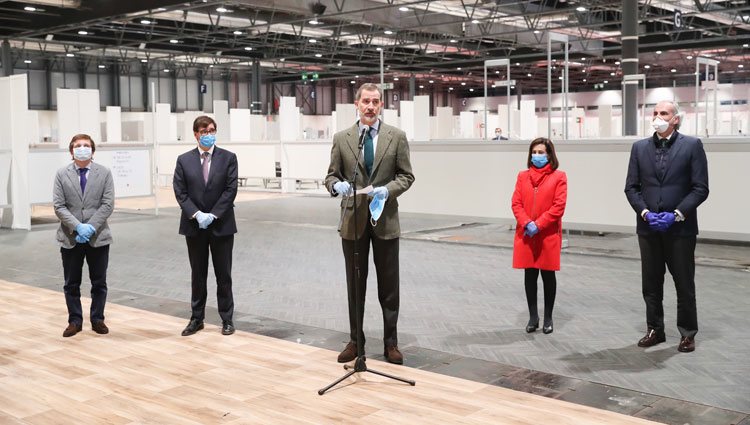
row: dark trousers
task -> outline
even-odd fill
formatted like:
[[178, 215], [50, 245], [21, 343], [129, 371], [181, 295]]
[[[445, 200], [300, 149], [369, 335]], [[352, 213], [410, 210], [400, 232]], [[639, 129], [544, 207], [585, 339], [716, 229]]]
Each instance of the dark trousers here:
[[[362, 323], [364, 315], [364, 309], [368, 272], [370, 243], [372, 243], [374, 264], [376, 269], [378, 289], [378, 297], [382, 311], [384, 326], [384, 342], [385, 346], [397, 345], [397, 324], [399, 308], [399, 239], [378, 239], [373, 233], [372, 227], [368, 222], [364, 235], [358, 241], [358, 249], [360, 274], [359, 279], [355, 279], [354, 258], [355, 241], [342, 239], [342, 246], [345, 260], [347, 283], [348, 304], [351, 340], [356, 341], [356, 323], [355, 280], [357, 285], [360, 309], [359, 314], [360, 323]], [[363, 347], [365, 342], [365, 337], [363, 331], [359, 336]]]
[[231, 271], [232, 265], [232, 255], [234, 235], [224, 236], [215, 236], [209, 231], [202, 230], [195, 237], [186, 237], [186, 240], [191, 268], [191, 279], [192, 291], [191, 295], [192, 319], [203, 321], [205, 317], [205, 306], [207, 298], [207, 286], [209, 251], [212, 261], [217, 283], [217, 295], [218, 311], [222, 321], [232, 321], [234, 305], [233, 301]]
[[83, 313], [80, 298], [81, 294], [80, 290], [84, 260], [87, 262], [91, 284], [91, 294], [90, 319], [92, 323], [104, 320], [104, 311], [107, 294], [106, 274], [108, 265], [109, 245], [95, 248], [87, 244], [78, 243], [75, 247], [69, 249], [60, 248], [64, 277], [64, 293], [69, 316], [68, 322], [83, 325]]
[[647, 325], [649, 329], [654, 329], [658, 333], [664, 333], [663, 288], [666, 268], [668, 268], [675, 283], [677, 298], [677, 325], [681, 335], [687, 337], [694, 337], [698, 330], [695, 288], [695, 266], [694, 255], [696, 243], [696, 236], [681, 237], [664, 234], [645, 235], [639, 235], [639, 240], [642, 268], [642, 290], [646, 307]]
[[525, 290], [530, 317], [532, 319], [538, 319], [537, 294], [537, 281], [541, 271], [544, 290], [544, 319], [551, 319], [556, 296], [556, 278], [555, 271], [547, 270], [542, 270], [535, 268], [526, 268], [524, 275]]

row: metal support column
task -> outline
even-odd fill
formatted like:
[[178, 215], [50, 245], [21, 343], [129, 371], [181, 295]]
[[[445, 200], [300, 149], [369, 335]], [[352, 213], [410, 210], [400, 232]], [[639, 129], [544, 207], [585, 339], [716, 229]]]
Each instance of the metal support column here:
[[198, 86], [199, 89], [198, 94], [198, 110], [203, 111], [204, 109], [204, 94], [201, 92], [201, 88], [204, 83], [204, 72], [202, 69], [198, 69], [196, 74], [197, 78]]
[[[624, 78], [629, 76], [638, 74], [638, 37], [637, 33], [638, 19], [638, 0], [623, 0], [622, 5], [622, 54], [621, 63]], [[636, 84], [625, 84], [623, 87], [623, 104], [622, 108], [623, 114], [623, 135], [638, 135], [638, 85], [636, 80]]]
[[110, 87], [112, 95], [111, 102], [111, 106], [121, 106], [121, 97], [119, 80], [120, 70], [120, 66], [118, 62], [116, 62], [111, 66], [110, 73]]
[[415, 96], [415, 90], [416, 80], [414, 76], [409, 77], [409, 100], [413, 101]]
[[250, 104], [251, 114], [262, 114], [261, 91], [261, 67], [259, 61], [254, 61], [253, 64], [251, 78], [251, 95]]
[[2, 62], [3, 76], [9, 76], [13, 74], [13, 66], [11, 53], [11, 49], [8, 40], [3, 40], [2, 44], [0, 56], [0, 61]]

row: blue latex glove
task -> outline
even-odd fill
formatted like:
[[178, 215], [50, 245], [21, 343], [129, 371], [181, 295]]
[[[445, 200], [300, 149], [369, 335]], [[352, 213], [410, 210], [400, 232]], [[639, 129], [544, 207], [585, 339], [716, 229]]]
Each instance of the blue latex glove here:
[[336, 183], [335, 183], [333, 187], [334, 191], [338, 194], [341, 194], [345, 196], [349, 196], [350, 195], [351, 187], [350, 183], [346, 181], [340, 181]]
[[531, 221], [526, 225], [524, 234], [527, 236], [532, 237], [537, 234], [539, 230], [535, 222]]
[[89, 239], [96, 233], [96, 230], [94, 226], [90, 224], [86, 223], [88, 224], [83, 225], [87, 228], [85, 236]]
[[198, 222], [199, 228], [202, 229], [207, 229], [207, 227], [211, 224], [214, 219], [213, 215], [205, 213], [198, 211], [195, 217]]
[[373, 198], [377, 198], [385, 200], [389, 197], [389, 193], [388, 189], [384, 186], [378, 186], [380, 187], [375, 187], [371, 193]]
[[75, 232], [79, 235], [86, 235], [87, 231], [88, 233], [88, 228], [86, 224], [84, 223], [79, 223], [75, 228]]
[[89, 239], [88, 237], [84, 237], [83, 235], [79, 234], [75, 237], [76, 242], [81, 243], [88, 243]]
[[647, 212], [644, 217], [646, 222], [647, 221], [650, 225], [653, 221], [654, 223], [659, 217], [657, 213], [651, 212]]
[[659, 219], [663, 222], [665, 226], [664, 231], [665, 231], [674, 224], [674, 223], [676, 219], [676, 214], [672, 212], [663, 212], [658, 214]]

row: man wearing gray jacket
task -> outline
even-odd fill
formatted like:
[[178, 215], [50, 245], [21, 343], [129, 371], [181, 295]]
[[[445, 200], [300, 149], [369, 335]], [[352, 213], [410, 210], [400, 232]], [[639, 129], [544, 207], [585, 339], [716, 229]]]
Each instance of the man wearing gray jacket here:
[[73, 162], [57, 171], [53, 192], [53, 202], [55, 213], [61, 222], [56, 237], [61, 249], [64, 277], [64, 291], [68, 312], [68, 325], [63, 333], [63, 337], [71, 337], [82, 330], [83, 316], [80, 298], [80, 289], [84, 260], [87, 262], [91, 284], [91, 299], [90, 318], [93, 330], [100, 335], [110, 332], [104, 322], [104, 310], [107, 293], [106, 275], [108, 264], [109, 244], [113, 241], [107, 221], [114, 209], [114, 187], [112, 175], [109, 169], [92, 161], [95, 145], [91, 137], [85, 134], [78, 134], [72, 138], [69, 147]]

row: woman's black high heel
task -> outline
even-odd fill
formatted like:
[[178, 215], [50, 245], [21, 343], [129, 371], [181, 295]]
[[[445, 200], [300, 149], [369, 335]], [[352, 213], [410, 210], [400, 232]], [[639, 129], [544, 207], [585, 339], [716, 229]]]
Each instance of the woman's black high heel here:
[[543, 332], [545, 334], [549, 334], [553, 332], [553, 321], [550, 317], [550, 319], [546, 319], [546, 317], [544, 321]]
[[539, 325], [539, 321], [538, 316], [536, 319], [532, 318], [530, 318], [528, 323], [526, 327], [526, 332], [529, 333], [535, 332], [537, 328], [538, 330]]

